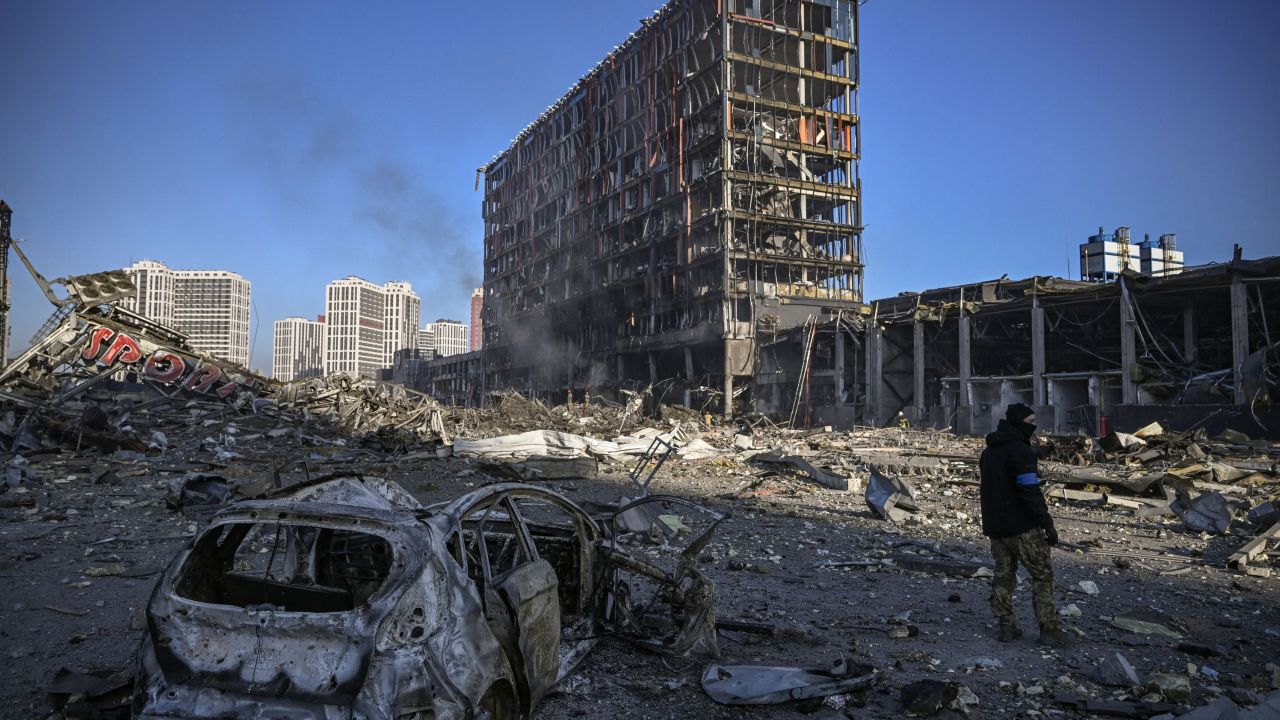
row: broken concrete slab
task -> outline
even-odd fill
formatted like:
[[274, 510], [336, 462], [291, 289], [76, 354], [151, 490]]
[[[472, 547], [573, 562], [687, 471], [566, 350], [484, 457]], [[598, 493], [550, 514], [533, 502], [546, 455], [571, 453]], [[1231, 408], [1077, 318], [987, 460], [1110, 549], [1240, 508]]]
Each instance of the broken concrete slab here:
[[1120, 653], [1115, 653], [1094, 667], [1092, 674], [1093, 679], [1100, 684], [1112, 687], [1132, 688], [1143, 685], [1143, 680], [1124, 655]]
[[1280, 540], [1280, 522], [1277, 522], [1241, 547], [1228, 558], [1227, 564], [1229, 568], [1243, 572], [1247, 574], [1262, 577], [1269, 577], [1271, 573], [1270, 568], [1256, 566], [1252, 564], [1257, 559], [1266, 557], [1271, 542]]
[[1186, 713], [1177, 716], [1176, 720], [1239, 720], [1239, 707], [1230, 699], [1226, 697], [1220, 697], [1209, 703]]
[[1191, 698], [1191, 686], [1190, 679], [1185, 673], [1169, 673], [1157, 672], [1148, 674], [1147, 688], [1158, 691], [1165, 699], [1175, 702], [1182, 702]]
[[1146, 609], [1142, 609], [1114, 615], [1110, 623], [1115, 627], [1139, 634], [1159, 636], [1181, 641], [1185, 636], [1184, 632], [1177, 628], [1173, 619], [1157, 611]]

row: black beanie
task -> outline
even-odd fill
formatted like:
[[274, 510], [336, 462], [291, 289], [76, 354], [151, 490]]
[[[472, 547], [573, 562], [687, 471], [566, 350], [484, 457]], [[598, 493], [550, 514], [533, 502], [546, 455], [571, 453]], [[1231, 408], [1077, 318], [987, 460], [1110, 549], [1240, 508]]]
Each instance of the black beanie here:
[[1021, 403], [1015, 403], [1008, 406], [1006, 413], [1006, 419], [1012, 422], [1016, 423], [1024, 421], [1027, 417], [1034, 414], [1033, 409], [1026, 405]]

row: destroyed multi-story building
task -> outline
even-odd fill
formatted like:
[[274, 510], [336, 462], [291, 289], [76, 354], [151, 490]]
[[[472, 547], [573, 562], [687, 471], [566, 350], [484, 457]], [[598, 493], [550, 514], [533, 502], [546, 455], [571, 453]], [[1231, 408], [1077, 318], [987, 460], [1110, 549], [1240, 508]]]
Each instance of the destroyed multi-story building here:
[[1147, 276], [1126, 267], [1112, 283], [1041, 276], [1017, 280], [1007, 278], [912, 292], [869, 302], [868, 314], [791, 329], [761, 346], [754, 409], [799, 426], [818, 424], [882, 426], [900, 420], [915, 426], [950, 428], [961, 434], [985, 434], [993, 429], [1008, 404], [1021, 401], [1035, 409], [1038, 425], [1050, 434], [1101, 436], [1110, 428], [1135, 429], [1153, 421], [1169, 429], [1187, 431], [1202, 427], [1212, 434], [1228, 428], [1255, 436], [1280, 437], [1280, 342], [1269, 329], [1280, 326], [1280, 256], [1245, 261], [1238, 246], [1233, 260]]
[[859, 155], [857, 4], [854, 0], [674, 0], [665, 5], [484, 166], [484, 384], [562, 398], [566, 388], [621, 389], [674, 378], [688, 403], [694, 393], [731, 413], [734, 397], [747, 387], [736, 382], [754, 373], [757, 339], [814, 319], [856, 312], [862, 299], [861, 194]]

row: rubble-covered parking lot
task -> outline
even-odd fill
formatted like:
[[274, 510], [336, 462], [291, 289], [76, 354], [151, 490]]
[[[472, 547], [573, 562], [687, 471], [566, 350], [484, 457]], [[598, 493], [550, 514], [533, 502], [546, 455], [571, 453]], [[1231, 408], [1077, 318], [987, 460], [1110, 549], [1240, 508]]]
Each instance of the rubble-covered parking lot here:
[[[581, 434], [550, 433], [550, 439], [615, 437], [623, 424], [642, 447], [659, 434], [689, 451], [670, 456], [653, 478], [648, 491], [684, 497], [727, 515], [702, 559], [702, 570], [715, 581], [721, 658], [668, 659], [607, 638], [537, 710], [536, 717], [899, 717], [908, 711], [989, 718], [1176, 715], [1216, 700], [1249, 709], [1280, 685], [1280, 604], [1264, 538], [1243, 571], [1228, 569], [1228, 560], [1271, 522], [1263, 503], [1276, 499], [1275, 449], [1243, 438], [1209, 439], [1147, 433], [1146, 441], [1108, 452], [1088, 442], [1059, 444], [1042, 469], [1049, 481], [1063, 546], [1054, 551], [1058, 607], [1077, 642], [1065, 651], [1037, 647], [1028, 589], [1022, 582], [1016, 604], [1027, 638], [998, 644], [987, 602], [989, 556], [978, 523], [976, 460], [981, 441], [910, 430], [788, 431], [768, 426], [705, 427], [694, 412], [662, 407], [659, 418], [640, 418], [629, 408], [546, 408], [515, 397], [500, 397], [496, 410], [444, 412], [445, 444], [384, 429], [353, 434], [315, 418], [268, 413], [241, 414], [200, 401], [132, 415], [127, 433], [151, 446], [144, 452], [59, 443], [5, 456], [6, 492], [0, 495], [3, 648], [11, 670], [3, 706], [11, 717], [84, 717], [119, 704], [144, 627], [144, 607], [157, 578], [212, 508], [198, 506], [337, 471], [386, 477], [428, 504], [452, 499], [474, 488], [515, 476], [545, 485], [580, 503], [614, 504], [638, 491], [629, 474], [641, 456], [616, 444], [569, 453], [552, 447], [552, 459], [461, 457], [459, 437], [496, 437], [540, 427]], [[876, 669], [874, 684], [862, 690], [771, 705], [729, 706], [715, 703], [701, 687], [707, 665], [828, 666], [842, 660]], [[1181, 486], [1188, 501], [1216, 493], [1229, 501], [1227, 533], [1188, 530], [1205, 513], [1171, 514]], [[873, 466], [883, 478], [909, 482], [914, 499], [900, 495], [894, 522], [873, 511], [863, 494]], [[472, 453], [505, 452], [511, 443], [498, 439]], [[1141, 483], [1154, 474], [1168, 483]]]

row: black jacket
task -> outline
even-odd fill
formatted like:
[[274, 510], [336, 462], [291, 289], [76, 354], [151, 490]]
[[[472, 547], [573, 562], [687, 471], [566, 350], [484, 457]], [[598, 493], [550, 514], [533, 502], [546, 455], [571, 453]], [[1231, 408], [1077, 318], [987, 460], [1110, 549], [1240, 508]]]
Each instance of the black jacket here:
[[1053, 521], [1048, 511], [1039, 481], [1036, 455], [1027, 436], [1003, 418], [995, 431], [986, 436], [987, 447], [980, 458], [981, 478], [981, 505], [983, 534], [996, 538], [1011, 537], [1036, 528], [1053, 529]]

